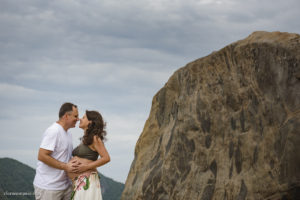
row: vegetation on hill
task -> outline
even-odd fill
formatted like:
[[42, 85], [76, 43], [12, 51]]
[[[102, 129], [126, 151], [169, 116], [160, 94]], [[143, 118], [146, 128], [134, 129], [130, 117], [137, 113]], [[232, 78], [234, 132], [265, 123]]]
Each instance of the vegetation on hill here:
[[119, 200], [121, 199], [121, 195], [124, 189], [124, 184], [119, 182], [117, 182], [112, 179], [107, 177], [100, 173], [99, 172], [100, 178], [100, 179], [102, 194], [103, 200]]
[[34, 192], [33, 185], [33, 181], [35, 173], [34, 169], [16, 160], [8, 158], [0, 158], [0, 179], [1, 179], [0, 183], [1, 199], [20, 200], [32, 200], [34, 199], [33, 190]]

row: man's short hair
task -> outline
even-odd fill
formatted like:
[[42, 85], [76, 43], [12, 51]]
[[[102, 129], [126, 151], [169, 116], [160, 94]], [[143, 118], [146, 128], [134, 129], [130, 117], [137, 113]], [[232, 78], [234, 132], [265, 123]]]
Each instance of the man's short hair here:
[[74, 106], [76, 109], [77, 107], [76, 105], [72, 103], [67, 102], [63, 104], [62, 105], [59, 111], [59, 118], [63, 117], [66, 113], [72, 111]]

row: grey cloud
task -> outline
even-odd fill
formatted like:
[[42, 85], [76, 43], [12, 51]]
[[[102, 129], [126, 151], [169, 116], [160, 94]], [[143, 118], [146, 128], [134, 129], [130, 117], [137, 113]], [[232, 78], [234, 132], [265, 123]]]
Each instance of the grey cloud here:
[[[14, 29], [8, 32], [13, 32], [12, 37], [16, 39], [18, 49], [12, 49], [23, 54], [23, 58], [27, 56], [34, 58], [45, 57], [54, 57], [61, 59], [79, 55], [89, 59], [93, 57], [99, 60], [109, 58], [114, 58], [118, 59], [118, 53], [114, 50], [129, 45], [132, 47], [139, 49], [147, 48], [159, 51], [178, 54], [183, 53], [187, 42], [187, 47], [198, 40], [207, 27], [205, 24], [212, 22], [202, 11], [195, 10], [192, 5], [177, 8], [169, 15], [168, 10], [162, 11], [157, 11], [153, 14], [154, 11], [146, 9], [141, 5], [132, 8], [131, 6], [123, 7], [114, 5], [110, 7], [101, 6], [101, 2], [93, 7], [88, 7], [79, 3], [74, 6], [58, 5], [60, 1], [54, 1], [53, 5], [36, 9], [30, 14], [27, 12], [19, 14], [10, 13], [11, 19]], [[134, 54], [130, 57], [126, 57], [122, 60], [134, 59]], [[193, 36], [193, 32], [198, 32], [197, 37]], [[11, 35], [7, 35], [8, 42]], [[25, 48], [31, 50], [33, 51], [25, 51]], [[199, 26], [204, 28], [199, 30]]]

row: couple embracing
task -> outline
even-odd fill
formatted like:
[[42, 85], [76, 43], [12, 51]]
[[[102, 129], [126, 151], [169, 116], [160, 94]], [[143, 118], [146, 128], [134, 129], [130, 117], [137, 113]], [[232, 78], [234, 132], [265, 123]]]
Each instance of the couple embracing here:
[[[38, 155], [38, 160], [34, 182], [35, 196], [37, 200], [68, 200], [72, 199], [76, 200], [87, 199], [102, 200], [100, 181], [96, 168], [105, 164], [110, 161], [109, 155], [103, 143], [104, 138], [106, 134], [104, 121], [100, 113], [96, 111], [88, 111], [79, 119], [77, 106], [71, 103], [64, 103], [59, 110], [59, 120], [53, 124], [44, 132]], [[83, 137], [80, 145], [73, 149], [72, 140], [72, 136], [68, 129], [74, 128], [78, 119], [80, 121], [79, 128], [83, 129]]]

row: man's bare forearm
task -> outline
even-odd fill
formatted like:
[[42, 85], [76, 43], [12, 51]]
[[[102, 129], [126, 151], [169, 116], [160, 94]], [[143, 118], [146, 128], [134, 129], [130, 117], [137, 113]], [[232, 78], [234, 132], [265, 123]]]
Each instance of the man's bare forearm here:
[[52, 167], [58, 169], [62, 170], [66, 170], [67, 168], [67, 164], [59, 161], [50, 156], [51, 155], [39, 153], [38, 160], [39, 160]]

